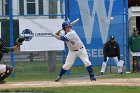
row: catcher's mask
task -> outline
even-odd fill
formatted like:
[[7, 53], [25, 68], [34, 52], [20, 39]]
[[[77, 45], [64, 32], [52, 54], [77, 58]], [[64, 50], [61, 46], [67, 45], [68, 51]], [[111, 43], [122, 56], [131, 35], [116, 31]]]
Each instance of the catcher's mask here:
[[2, 50], [4, 41], [1, 37], [0, 40], [0, 50]]

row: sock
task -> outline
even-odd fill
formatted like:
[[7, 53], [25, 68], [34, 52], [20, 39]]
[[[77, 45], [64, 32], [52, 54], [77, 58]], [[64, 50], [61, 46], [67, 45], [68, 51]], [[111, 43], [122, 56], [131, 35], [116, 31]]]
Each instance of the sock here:
[[87, 70], [89, 73], [90, 78], [91, 76], [95, 77], [94, 76], [93, 70], [91, 65], [87, 67]]
[[64, 70], [62, 67], [59, 74], [60, 77], [62, 77], [63, 73], [64, 75], [67, 70]]

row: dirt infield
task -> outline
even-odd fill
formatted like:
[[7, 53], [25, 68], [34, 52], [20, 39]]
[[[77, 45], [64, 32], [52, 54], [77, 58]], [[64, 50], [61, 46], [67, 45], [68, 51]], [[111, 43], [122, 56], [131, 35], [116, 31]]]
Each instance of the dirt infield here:
[[77, 80], [73, 79], [66, 79], [59, 81], [61, 82], [47, 81], [38, 81], [22, 82], [8, 82], [5, 84], [0, 84], [0, 88], [2, 89], [9, 88], [22, 88], [37, 87], [57, 87], [72, 86], [88, 86], [103, 85], [110, 85], [125, 86], [140, 86], [140, 78], [136, 78], [122, 79], [99, 79], [96, 81], [92, 81], [92, 82], [88, 79], [83, 79], [85, 78]]

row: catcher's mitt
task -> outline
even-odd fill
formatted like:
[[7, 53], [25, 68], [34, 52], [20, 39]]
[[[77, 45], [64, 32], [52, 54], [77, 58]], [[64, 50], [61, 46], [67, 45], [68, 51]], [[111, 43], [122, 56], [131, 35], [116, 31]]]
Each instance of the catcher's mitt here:
[[22, 42], [26, 39], [24, 37], [20, 37], [16, 39], [16, 44], [18, 45], [22, 45]]

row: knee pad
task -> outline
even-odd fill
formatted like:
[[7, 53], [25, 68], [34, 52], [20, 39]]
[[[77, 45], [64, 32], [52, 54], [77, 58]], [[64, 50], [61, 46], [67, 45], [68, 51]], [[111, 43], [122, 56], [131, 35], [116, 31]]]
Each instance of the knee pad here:
[[13, 72], [13, 68], [10, 66], [6, 65], [6, 71], [4, 73], [0, 74], [0, 81], [2, 81], [9, 76], [11, 76], [9, 75]]
[[13, 67], [11, 66], [6, 65], [6, 74], [11, 74], [13, 71]]

